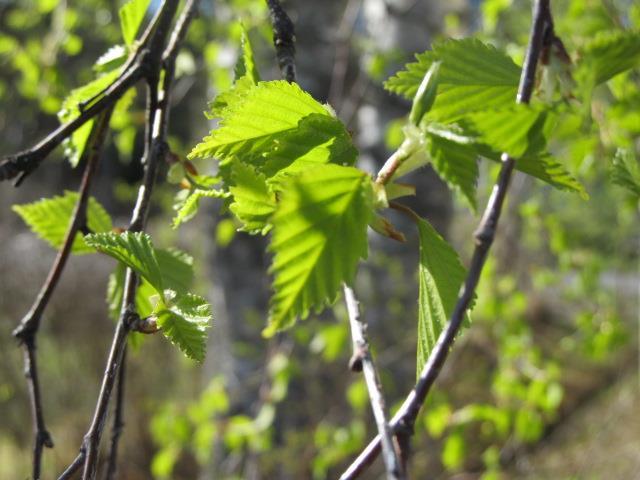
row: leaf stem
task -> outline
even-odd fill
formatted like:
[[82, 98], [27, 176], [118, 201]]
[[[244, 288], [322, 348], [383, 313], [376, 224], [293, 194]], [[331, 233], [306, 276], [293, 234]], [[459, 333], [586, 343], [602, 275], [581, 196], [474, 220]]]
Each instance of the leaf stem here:
[[[475, 247], [467, 277], [449, 323], [443, 331], [422, 370], [415, 386], [406, 399], [390, 423], [397, 437], [410, 435], [420, 409], [445, 362], [472, 299], [494, 238], [499, 219], [515, 164], [515, 159], [505, 153], [501, 156], [501, 168], [499, 176], [479, 225], [474, 234]], [[535, 74], [545, 34], [552, 25], [552, 20], [549, 0], [536, 0], [534, 7], [533, 20], [527, 52], [516, 101], [520, 103], [528, 103], [531, 97], [535, 81]], [[339, 478], [345, 480], [357, 478], [373, 461], [380, 451], [381, 439], [379, 434]]]

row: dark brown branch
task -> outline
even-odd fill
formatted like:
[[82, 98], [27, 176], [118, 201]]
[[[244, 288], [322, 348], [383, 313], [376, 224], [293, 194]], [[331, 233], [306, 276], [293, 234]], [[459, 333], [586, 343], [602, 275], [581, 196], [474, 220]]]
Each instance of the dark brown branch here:
[[89, 198], [89, 190], [97, 168], [111, 113], [111, 109], [102, 114], [94, 126], [82, 156], [86, 164], [79, 191], [79, 198], [72, 214], [64, 240], [48, 275], [37, 297], [32, 306], [13, 333], [24, 348], [25, 375], [27, 379], [34, 427], [34, 443], [32, 473], [34, 479], [40, 478], [42, 453], [44, 447], [53, 448], [53, 442], [51, 436], [46, 427], [41, 397], [36, 354], [36, 337], [43, 313], [51, 298], [57, 286], [71, 251], [76, 236], [86, 223], [86, 211]]
[[[392, 420], [391, 424], [397, 436], [404, 436], [410, 434], [420, 409], [425, 400], [445, 361], [461, 326], [466, 312], [471, 302], [483, 268], [493, 241], [515, 163], [515, 159], [505, 153], [501, 157], [501, 168], [499, 176], [478, 228], [474, 234], [475, 247], [468, 274], [451, 318], [438, 340], [426, 363], [414, 388]], [[546, 31], [551, 25], [550, 0], [536, 0], [534, 8], [533, 21], [527, 53], [522, 71], [520, 84], [516, 101], [520, 103], [528, 103], [531, 97], [535, 81], [535, 74]], [[380, 435], [373, 440], [340, 478], [344, 480], [357, 478], [380, 452]]]
[[276, 51], [276, 57], [284, 79], [291, 83], [296, 82], [295, 53], [295, 32], [293, 23], [278, 0], [267, 0], [273, 32], [273, 41]]
[[105, 478], [107, 480], [115, 480], [116, 476], [119, 440], [125, 425], [124, 422], [124, 399], [126, 372], [126, 346], [123, 353], [122, 364], [118, 376], [117, 391], [114, 415], [112, 429], [111, 444], [109, 453]]
[[349, 363], [351, 370], [356, 371], [363, 371], [372, 409], [382, 445], [383, 458], [387, 474], [387, 480], [399, 480], [404, 479], [404, 471], [400, 456], [394, 446], [392, 433], [388, 423], [385, 402], [376, 368], [370, 351], [366, 333], [366, 325], [361, 319], [359, 304], [352, 289], [344, 283], [343, 290], [348, 313], [353, 345], [353, 355]]

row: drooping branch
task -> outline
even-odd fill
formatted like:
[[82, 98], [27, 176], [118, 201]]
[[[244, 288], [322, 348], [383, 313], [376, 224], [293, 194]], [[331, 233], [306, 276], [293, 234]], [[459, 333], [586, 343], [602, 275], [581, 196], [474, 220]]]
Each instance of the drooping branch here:
[[86, 213], [89, 197], [89, 191], [97, 169], [112, 110], [110, 108], [100, 116], [93, 128], [83, 154], [86, 164], [79, 191], [79, 197], [71, 217], [65, 237], [47, 277], [37, 297], [32, 306], [13, 333], [24, 349], [25, 375], [27, 379], [34, 427], [34, 444], [32, 468], [32, 474], [35, 479], [40, 478], [42, 453], [44, 447], [53, 448], [53, 441], [46, 427], [43, 410], [38, 373], [36, 351], [36, 338], [42, 316], [56, 288], [65, 267], [78, 232], [82, 230], [86, 224]]
[[383, 456], [388, 480], [400, 480], [404, 478], [403, 467], [399, 454], [394, 447], [393, 436], [387, 418], [385, 402], [376, 368], [370, 351], [366, 333], [366, 325], [362, 320], [358, 302], [352, 288], [344, 284], [343, 290], [348, 313], [353, 345], [353, 355], [349, 363], [351, 370], [363, 372], [369, 396], [372, 409], [381, 441]]
[[273, 40], [276, 51], [276, 57], [284, 79], [291, 83], [296, 81], [295, 54], [295, 32], [293, 23], [278, 0], [267, 0], [273, 31]]
[[[451, 318], [436, 344], [421, 372], [416, 385], [392, 420], [391, 424], [396, 435], [409, 435], [419, 412], [449, 353], [471, 302], [495, 235], [498, 223], [516, 160], [505, 152], [501, 157], [501, 170], [479, 225], [474, 234], [475, 247], [467, 276]], [[535, 82], [535, 74], [544, 39], [552, 25], [549, 0], [536, 0], [534, 7], [533, 20], [528, 47], [516, 100], [519, 103], [528, 103], [532, 95]], [[357, 478], [373, 461], [380, 451], [381, 439], [378, 435], [340, 477], [344, 480]]]

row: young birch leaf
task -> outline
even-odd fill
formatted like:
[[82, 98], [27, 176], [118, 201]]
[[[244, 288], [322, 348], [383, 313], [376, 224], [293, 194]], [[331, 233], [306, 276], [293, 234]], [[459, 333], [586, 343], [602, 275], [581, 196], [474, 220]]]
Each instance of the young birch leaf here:
[[217, 157], [222, 160], [228, 160], [234, 156], [245, 157], [258, 155], [267, 148], [283, 133], [296, 129], [300, 120], [310, 114], [330, 115], [329, 111], [300, 88], [297, 84], [284, 81], [259, 82], [233, 104], [227, 105], [219, 128], [215, 130], [191, 151], [189, 159]]
[[205, 358], [207, 331], [212, 317], [211, 308], [204, 298], [191, 294], [187, 294], [179, 297], [170, 307], [162, 306], [160, 311], [156, 312], [157, 322], [165, 336], [182, 350], [187, 356], [200, 362]]
[[486, 145], [495, 151], [506, 152], [514, 158], [518, 158], [529, 152], [545, 147], [545, 142], [540, 140], [547, 113], [532, 108], [526, 105], [513, 105], [508, 108], [499, 110], [490, 110], [468, 114], [465, 118], [477, 136], [477, 141]]
[[287, 180], [275, 213], [272, 218], [273, 234], [269, 249], [275, 254], [271, 268], [274, 278], [269, 325], [262, 334], [269, 336], [294, 324], [297, 317], [306, 318], [311, 310], [318, 311], [334, 300], [343, 282], [350, 283], [354, 278], [359, 260], [367, 257], [367, 226], [372, 216], [373, 195], [370, 177], [359, 169], [329, 164], [313, 168]]
[[474, 211], [477, 209], [476, 196], [476, 187], [478, 176], [478, 164], [477, 160], [478, 154], [473, 146], [455, 142], [446, 138], [435, 135], [429, 135], [429, 141], [428, 146], [430, 158], [434, 169], [438, 174], [454, 191], [458, 192]]
[[141, 24], [145, 16], [147, 10], [152, 0], [130, 0], [120, 8], [119, 13], [121, 31], [125, 42], [127, 46], [131, 46], [135, 40]]
[[631, 151], [623, 149], [618, 149], [614, 158], [611, 174], [611, 176], [613, 183], [624, 188], [637, 199], [640, 199], [640, 166], [638, 162]]
[[417, 362], [417, 372], [419, 373], [427, 360], [439, 336], [449, 319], [457, 302], [458, 294], [466, 274], [466, 270], [462, 265], [455, 250], [445, 241], [427, 221], [421, 219], [418, 223], [420, 246], [419, 282], [418, 329]]
[[236, 64], [234, 72], [236, 80], [246, 76], [251, 80], [253, 84], [257, 84], [260, 80], [260, 76], [255, 63], [253, 49], [247, 32], [244, 26], [240, 23], [241, 33], [241, 53]]
[[[90, 100], [101, 92], [118, 78], [119, 70], [116, 69], [101, 76], [85, 85], [71, 91], [62, 104], [58, 117], [61, 123], [66, 123], [74, 119], [80, 115], [82, 103]], [[73, 167], [77, 166], [93, 126], [94, 120], [90, 120], [79, 128], [68, 138], [63, 143], [65, 151], [65, 155]]]
[[578, 67], [578, 77], [594, 86], [602, 83], [627, 70], [640, 65], [640, 31], [604, 31], [597, 34], [586, 46]]
[[268, 184], [265, 176], [257, 172], [252, 166], [239, 163], [233, 165], [232, 178], [234, 185], [229, 188], [234, 200], [230, 207], [231, 212], [244, 224], [241, 230], [251, 233], [265, 235], [272, 227], [267, 221], [276, 209], [276, 195]]
[[[21, 205], [15, 205], [11, 208], [18, 214], [38, 237], [49, 243], [52, 247], [57, 249], [61, 247], [65, 237], [74, 211], [80, 195], [76, 192], [65, 191], [63, 196], [57, 196], [47, 199], [43, 199], [33, 203]], [[87, 227], [93, 232], [109, 232], [113, 229], [111, 217], [95, 198], [90, 197], [87, 206]], [[75, 254], [84, 254], [96, 252], [95, 250], [86, 244], [81, 233], [78, 232], [74, 241], [71, 252]]]
[[213, 188], [216, 184], [220, 183], [220, 179], [216, 177], [204, 176], [200, 176], [197, 180], [197, 186], [189, 190], [182, 190], [176, 195], [173, 209], [177, 212], [171, 223], [174, 229], [191, 219], [197, 214], [201, 198], [227, 198], [230, 193]]
[[[160, 270], [164, 287], [176, 291], [179, 295], [187, 293], [192, 286], [194, 277], [193, 258], [185, 252], [173, 248], [169, 249], [155, 249], [155, 254]], [[114, 272], [110, 275], [107, 290], [107, 303], [110, 317], [115, 320], [119, 318], [124, 290], [125, 270], [124, 264], [118, 263]], [[157, 293], [153, 286], [143, 279], [136, 292], [135, 300], [137, 313], [143, 318], [149, 316], [153, 310], [153, 306], [149, 298]]]
[[516, 160], [515, 168], [520, 171], [543, 181], [560, 190], [577, 193], [585, 200], [589, 198], [584, 186], [555, 159], [551, 155], [545, 154], [530, 156], [525, 156]]
[[405, 70], [390, 78], [384, 85], [387, 90], [402, 95], [411, 100], [416, 93], [426, 73], [435, 61], [442, 61], [438, 77], [438, 93], [435, 103], [428, 115], [431, 119], [443, 122], [455, 121], [467, 113], [481, 110], [501, 108], [511, 105], [516, 95], [519, 81], [520, 69], [508, 56], [492, 46], [473, 38], [450, 40], [435, 44], [432, 51], [416, 55], [418, 61], [407, 65]]
[[348, 166], [354, 165], [358, 153], [353, 144], [350, 135], [341, 122], [334, 117], [317, 114], [311, 114], [299, 121], [296, 129], [285, 133], [277, 138], [269, 150], [264, 153], [264, 165], [258, 168], [268, 177], [272, 178], [278, 174], [289, 175], [298, 173], [319, 164], [332, 163]]
[[87, 244], [100, 252], [110, 256], [132, 269], [150, 283], [161, 297], [164, 292], [164, 286], [160, 267], [149, 235], [141, 232], [126, 232], [119, 234], [113, 232], [108, 233], [100, 233], [87, 235], [84, 237]]

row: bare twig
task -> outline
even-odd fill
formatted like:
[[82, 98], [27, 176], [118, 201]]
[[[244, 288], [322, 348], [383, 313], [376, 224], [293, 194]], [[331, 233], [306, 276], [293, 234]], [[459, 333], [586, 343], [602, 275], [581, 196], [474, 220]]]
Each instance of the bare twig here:
[[113, 480], [116, 478], [118, 446], [120, 437], [124, 428], [124, 397], [126, 373], [126, 345], [123, 354], [122, 363], [118, 375], [117, 391], [114, 415], [112, 429], [111, 444], [107, 464], [107, 468], [105, 478], [107, 480]]
[[404, 478], [403, 467], [400, 457], [394, 446], [392, 433], [388, 423], [385, 402], [376, 368], [370, 351], [366, 333], [366, 325], [361, 319], [359, 304], [352, 289], [344, 283], [343, 290], [348, 313], [353, 345], [353, 355], [349, 363], [352, 371], [363, 371], [373, 413], [381, 440], [383, 456], [388, 480], [400, 480]]
[[79, 197], [71, 217], [64, 240], [48, 275], [37, 297], [32, 306], [13, 333], [24, 348], [25, 377], [27, 378], [35, 433], [32, 469], [33, 479], [40, 479], [42, 453], [44, 447], [53, 448], [53, 441], [46, 427], [43, 411], [37, 365], [36, 348], [36, 338], [43, 313], [51, 298], [57, 286], [69, 256], [78, 231], [82, 230], [86, 224], [86, 211], [89, 198], [89, 192], [92, 181], [95, 175], [111, 114], [111, 108], [102, 114], [94, 126], [82, 156], [87, 160], [79, 191]]
[[[446, 359], [472, 299], [493, 240], [508, 187], [515, 163], [515, 159], [505, 153], [501, 157], [501, 168], [498, 180], [494, 188], [478, 228], [474, 234], [475, 247], [469, 271], [450, 321], [442, 332], [421, 373], [416, 385], [392, 420], [391, 424], [396, 435], [408, 435], [412, 429], [420, 409], [426, 398]], [[545, 35], [552, 26], [549, 0], [536, 0], [534, 8], [533, 21], [527, 53], [522, 73], [516, 101], [520, 103], [528, 103], [531, 97], [535, 81], [535, 73]], [[357, 478], [379, 453], [381, 441], [378, 435], [351, 465], [340, 478], [344, 480]]]
[[276, 51], [277, 60], [283, 76], [290, 83], [296, 81], [295, 54], [295, 33], [293, 23], [283, 8], [278, 0], [267, 0], [273, 31], [273, 40]]

